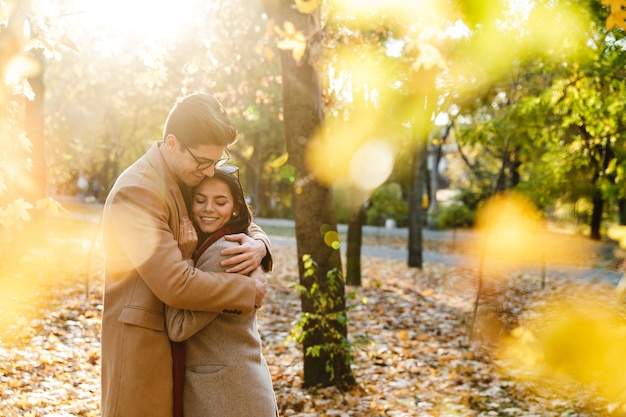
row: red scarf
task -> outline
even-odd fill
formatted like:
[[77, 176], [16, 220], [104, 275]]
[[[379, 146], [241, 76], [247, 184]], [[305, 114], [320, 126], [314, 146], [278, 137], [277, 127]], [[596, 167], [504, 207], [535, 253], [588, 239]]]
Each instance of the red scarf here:
[[218, 230], [209, 236], [196, 251], [193, 258], [194, 266], [198, 261], [201, 255], [214, 243], [219, 239], [225, 235], [232, 233], [230, 227], [225, 227]]

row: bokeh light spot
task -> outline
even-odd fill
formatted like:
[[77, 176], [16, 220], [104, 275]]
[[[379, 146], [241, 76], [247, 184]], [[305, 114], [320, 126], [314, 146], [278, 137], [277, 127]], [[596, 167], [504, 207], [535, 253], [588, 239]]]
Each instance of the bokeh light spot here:
[[533, 204], [523, 196], [513, 193], [498, 195], [489, 200], [477, 214], [476, 227], [485, 234], [484, 244], [476, 246], [477, 250], [485, 251], [487, 261], [498, 260], [521, 260], [541, 256], [545, 243], [541, 235], [539, 212]]
[[383, 140], [372, 140], [363, 145], [353, 156], [350, 165], [350, 177], [352, 182], [358, 187], [365, 190], [371, 190], [382, 184], [392, 172], [394, 161], [394, 151], [390, 144]]
[[339, 234], [335, 231], [332, 230], [327, 232], [324, 235], [324, 241], [326, 245], [331, 247], [334, 249], [339, 249]]

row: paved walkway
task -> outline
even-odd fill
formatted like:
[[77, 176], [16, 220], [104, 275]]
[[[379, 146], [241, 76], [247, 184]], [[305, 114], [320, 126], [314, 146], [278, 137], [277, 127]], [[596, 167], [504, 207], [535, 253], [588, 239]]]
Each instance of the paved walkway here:
[[[546, 264], [545, 269], [546, 276], [558, 278], [580, 279], [589, 282], [598, 282], [616, 285], [623, 276], [623, 271], [616, 271], [600, 267], [584, 267]], [[423, 250], [422, 254], [424, 263], [444, 264], [449, 265], [475, 268], [479, 268], [479, 260], [475, 257], [458, 253], [447, 253], [430, 250]], [[365, 257], [374, 257], [408, 262], [408, 249], [404, 247], [396, 247], [376, 245], [363, 245], [361, 254]], [[491, 264], [490, 272], [514, 276], [523, 274], [542, 275], [542, 263], [530, 264], [512, 263], [503, 261]], [[423, 241], [446, 241], [451, 242], [472, 239], [476, 240], [476, 233], [468, 230], [446, 231], [440, 231], [424, 229], [422, 233]], [[389, 229], [384, 227], [364, 226], [363, 233], [372, 236], [408, 238], [408, 228], [395, 228]], [[295, 224], [292, 220], [256, 218], [255, 222], [262, 227], [270, 227], [293, 228]], [[293, 247], [296, 243], [293, 237], [270, 235], [272, 245], [276, 247]], [[613, 245], [594, 242], [586, 242], [594, 251], [603, 252], [602, 256], [611, 256]], [[342, 233], [347, 231], [347, 225], [339, 224], [338, 231]], [[345, 254], [346, 244], [342, 241], [341, 250]]]
[[[623, 271], [610, 270], [601, 266], [593, 267], [583, 267], [560, 265], [546, 265], [545, 275], [552, 277], [579, 279], [591, 282], [599, 282], [616, 285], [623, 276]], [[478, 268], [478, 258], [460, 253], [441, 252], [430, 250], [423, 250], [422, 254], [424, 263], [429, 263]], [[404, 247], [364, 244], [362, 248], [362, 256], [396, 260], [408, 262], [408, 249]], [[267, 227], [270, 231], [269, 237], [274, 247], [295, 247], [296, 242], [295, 238], [282, 235], [271, 235], [271, 226], [285, 229], [294, 228], [293, 220], [258, 218], [254, 221], [262, 227]], [[470, 239], [477, 240], [476, 232], [468, 230], [446, 231], [439, 231], [426, 229], [422, 232], [424, 241], [439, 242], [460, 242]], [[498, 262], [491, 270], [510, 275], [530, 274], [541, 275], [542, 264], [515, 264], [504, 262]], [[77, 199], [68, 199], [59, 201], [70, 209], [66, 215], [94, 222], [99, 221], [101, 206], [94, 204], [85, 204], [90, 207], [88, 211], [75, 212], [71, 211], [71, 205], [77, 203]], [[391, 228], [368, 226], [363, 226], [363, 233], [370, 236], [391, 237], [408, 240], [408, 228]], [[589, 241], [588, 239], [577, 238], [587, 245], [584, 250], [589, 250], [589, 256], [594, 255], [590, 251], [601, 252], [600, 257], [610, 257], [613, 249], [613, 245]], [[344, 234], [347, 230], [347, 224], [338, 224], [338, 231]], [[344, 254], [347, 246], [343, 241], [340, 249]]]

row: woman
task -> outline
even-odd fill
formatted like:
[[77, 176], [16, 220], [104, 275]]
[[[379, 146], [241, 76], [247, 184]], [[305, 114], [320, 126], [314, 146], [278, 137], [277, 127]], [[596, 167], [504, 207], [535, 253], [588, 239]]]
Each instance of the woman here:
[[[255, 311], [249, 314], [229, 315], [183, 310], [166, 307], [167, 330], [171, 340], [176, 342], [185, 341], [186, 351], [183, 402], [184, 417], [223, 417], [274, 417], [278, 415], [270, 373], [262, 353], [261, 342], [257, 328]], [[245, 200], [243, 190], [239, 182], [237, 166], [225, 165], [215, 169], [215, 175], [204, 179], [194, 190], [192, 205], [192, 218], [197, 230], [201, 244], [194, 255], [195, 267], [207, 271], [224, 271], [220, 264], [224, 258], [219, 252], [238, 243], [225, 240], [224, 234], [245, 233], [251, 223], [252, 213]], [[179, 244], [184, 257], [191, 258], [193, 238]]]

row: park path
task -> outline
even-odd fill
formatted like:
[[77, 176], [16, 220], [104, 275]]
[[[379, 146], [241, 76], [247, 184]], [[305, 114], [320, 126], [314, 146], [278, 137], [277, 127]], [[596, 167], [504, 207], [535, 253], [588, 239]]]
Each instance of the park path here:
[[[581, 247], [580, 252], [606, 261], [591, 267], [587, 266], [565, 265], [561, 263], [552, 265], [545, 264], [545, 275], [556, 278], [567, 278], [616, 285], [623, 276], [623, 271], [607, 267], [612, 256], [615, 244], [608, 242], [594, 242], [584, 237], [563, 235], [555, 232], [555, 245], [574, 242]], [[424, 263], [442, 264], [460, 267], [479, 268], [479, 262], [477, 257], [465, 254], [445, 252], [424, 249], [421, 254]], [[452, 242], [473, 241], [480, 242], [477, 232], [470, 230], [442, 231], [423, 229], [423, 241], [454, 243]], [[514, 276], [524, 274], [540, 275], [544, 266], [540, 262], [534, 263], [528, 263], [499, 261], [491, 263], [491, 271], [496, 273]], [[363, 244], [361, 251], [362, 256], [404, 261], [408, 261], [408, 248], [404, 247], [370, 244]], [[363, 226], [363, 233], [375, 237], [391, 237], [408, 240], [408, 228], [390, 228], [370, 226]], [[294, 228], [293, 220], [256, 218], [255, 222], [262, 227]], [[280, 236], [269, 234], [273, 247], [296, 247], [295, 237]], [[337, 229], [341, 233], [346, 233], [347, 225], [339, 224]], [[341, 250], [345, 255], [346, 243], [341, 241]]]
[[[567, 235], [560, 233], [553, 233], [549, 235], [554, 238], [555, 245], [562, 245], [574, 243], [577, 247], [577, 256], [583, 258], [587, 257], [604, 261], [592, 266], [568, 265], [562, 263], [545, 265], [545, 276], [557, 278], [567, 278], [616, 285], [624, 274], [622, 270], [609, 267], [615, 246], [612, 242], [595, 242], [583, 237]], [[385, 244], [388, 238], [396, 238], [397, 242], [408, 241], [408, 228], [391, 228], [371, 226], [363, 226], [363, 234], [374, 238], [369, 240], [370, 244], [363, 244], [361, 251], [362, 256], [408, 262], [408, 249], [400, 244], [391, 245]], [[421, 254], [424, 263], [440, 264], [478, 269], [480, 260], [475, 256], [458, 252], [448, 252], [424, 249]], [[453, 231], [449, 230], [441, 231], [424, 229], [422, 233], [424, 242], [446, 243], [450, 246], [456, 242], [480, 242], [476, 231], [465, 229]], [[83, 203], [72, 197], [54, 197], [69, 210], [64, 215], [98, 223], [102, 205], [94, 203]], [[273, 247], [296, 247], [296, 239], [283, 234], [272, 234], [272, 229], [293, 230], [294, 226], [293, 220], [281, 219], [255, 218], [255, 222], [269, 231], [269, 237]], [[513, 276], [527, 274], [540, 275], [544, 266], [540, 263], [515, 263], [501, 261], [491, 263], [491, 272]], [[338, 232], [345, 235], [348, 225], [338, 224]], [[345, 254], [346, 242], [341, 241], [341, 251]], [[380, 244], [376, 244], [376, 237], [380, 238]]]

